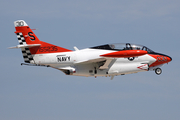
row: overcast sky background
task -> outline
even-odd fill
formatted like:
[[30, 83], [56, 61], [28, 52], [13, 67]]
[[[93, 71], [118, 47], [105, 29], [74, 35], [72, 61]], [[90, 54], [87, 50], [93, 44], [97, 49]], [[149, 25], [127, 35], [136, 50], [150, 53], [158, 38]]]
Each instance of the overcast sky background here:
[[[87, 0], [65, 0], [67, 1], [55, 0], [48, 1], [40, 0], [0, 0], [0, 23], [1, 21], [0, 34], [1, 38], [0, 51], [1, 60], [0, 65], [0, 119], [3, 120], [133, 120], [180, 120], [180, 74], [179, 70], [180, 66], [180, 46], [180, 1], [178, 0]], [[157, 52], [163, 53], [172, 57], [173, 61], [162, 67], [163, 73], [159, 76], [153, 72], [145, 72], [121, 76], [116, 76], [112, 81], [107, 77], [86, 77], [66, 76], [60, 71], [51, 68], [41, 67], [29, 67], [20, 65], [23, 61], [22, 55], [20, 49], [7, 49], [7, 48], [18, 44], [17, 38], [14, 32], [15, 30], [13, 21], [24, 19], [32, 29], [36, 29], [35, 33], [40, 40], [73, 50], [73, 47], [76, 46], [80, 49], [110, 43], [123, 43], [130, 42], [144, 45]]]

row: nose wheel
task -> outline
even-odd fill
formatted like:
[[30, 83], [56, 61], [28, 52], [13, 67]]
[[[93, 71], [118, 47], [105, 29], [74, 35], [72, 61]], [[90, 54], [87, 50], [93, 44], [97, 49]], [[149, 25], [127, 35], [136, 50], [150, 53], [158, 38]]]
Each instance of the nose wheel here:
[[156, 68], [155, 71], [156, 74], [159, 75], [163, 72], [162, 71], [161, 68]]

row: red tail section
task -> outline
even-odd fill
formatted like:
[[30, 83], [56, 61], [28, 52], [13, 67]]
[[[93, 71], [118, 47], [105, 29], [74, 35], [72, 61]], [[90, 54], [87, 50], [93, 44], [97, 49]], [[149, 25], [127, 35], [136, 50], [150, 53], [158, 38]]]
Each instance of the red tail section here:
[[[38, 38], [26, 23], [26, 22], [22, 20], [17, 20], [19, 21], [15, 21], [14, 23], [16, 31], [15, 33], [18, 35], [20, 33], [22, 33], [23, 36], [21, 36], [25, 38], [24, 39], [26, 40], [21, 42], [26, 42], [27, 45], [40, 44], [40, 46], [32, 47], [29, 48], [29, 49], [32, 55], [33, 54], [41, 54], [50, 53], [65, 52], [70, 52], [72, 51], [58, 46], [47, 43], [39, 40]], [[22, 38], [18, 38], [19, 40]]]

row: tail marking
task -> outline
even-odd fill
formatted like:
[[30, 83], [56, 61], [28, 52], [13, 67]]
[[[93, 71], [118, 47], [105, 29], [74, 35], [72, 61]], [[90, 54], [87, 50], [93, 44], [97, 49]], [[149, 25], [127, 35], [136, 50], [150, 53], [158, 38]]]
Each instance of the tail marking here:
[[[34, 61], [30, 51], [29, 48], [25, 47], [23, 48], [21, 48], [24, 60], [26, 63], [34, 63]], [[22, 45], [26, 46], [27, 45], [24, 37], [22, 33], [20, 32], [21, 33], [16, 33], [18, 40], [19, 44]]]
[[39, 54], [47, 54], [51, 53], [68, 52], [72, 52], [71, 50], [64, 48], [51, 44], [41, 41], [38, 38], [30, 28], [24, 20], [18, 20], [14, 22], [15, 28], [16, 29], [15, 34], [16, 34], [18, 39], [19, 45], [18, 45], [14, 47], [9, 47], [12, 48], [21, 48], [24, 60], [27, 63], [35, 63], [35, 60], [33, 59], [34, 55]]
[[20, 45], [26, 45], [26, 43], [22, 33], [17, 33], [17, 37]]

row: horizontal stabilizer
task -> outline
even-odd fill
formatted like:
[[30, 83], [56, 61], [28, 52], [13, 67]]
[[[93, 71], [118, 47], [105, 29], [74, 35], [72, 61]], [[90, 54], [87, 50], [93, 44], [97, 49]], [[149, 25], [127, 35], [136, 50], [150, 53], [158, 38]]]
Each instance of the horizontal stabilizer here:
[[24, 48], [29, 48], [34, 47], [41, 46], [41, 44], [31, 44], [27, 45], [18, 45], [13, 47], [9, 47], [9, 49]]

